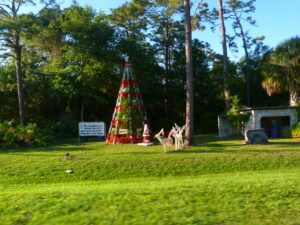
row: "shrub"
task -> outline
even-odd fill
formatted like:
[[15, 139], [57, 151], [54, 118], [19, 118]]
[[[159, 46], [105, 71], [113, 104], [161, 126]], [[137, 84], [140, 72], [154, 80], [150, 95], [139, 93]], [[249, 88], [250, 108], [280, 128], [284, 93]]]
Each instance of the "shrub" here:
[[294, 139], [296, 137], [300, 137], [300, 123], [298, 123], [294, 125], [293, 128], [291, 132], [291, 135]]
[[2, 123], [0, 123], [0, 146], [3, 147], [11, 147], [19, 145], [24, 146], [36, 146], [47, 145], [47, 144], [52, 136], [50, 131], [48, 130], [43, 129], [39, 129], [36, 124], [29, 124], [25, 126], [24, 127], [19, 125], [14, 121], [5, 121]]
[[292, 137], [292, 133], [291, 130], [284, 130], [283, 133], [283, 137], [286, 138], [291, 138]]
[[240, 110], [242, 107], [242, 106], [238, 97], [239, 96], [233, 96], [232, 98], [231, 109], [226, 112], [226, 115], [231, 125], [235, 130], [235, 135], [240, 135], [241, 130], [244, 124], [249, 121], [250, 115], [250, 113], [241, 113]]

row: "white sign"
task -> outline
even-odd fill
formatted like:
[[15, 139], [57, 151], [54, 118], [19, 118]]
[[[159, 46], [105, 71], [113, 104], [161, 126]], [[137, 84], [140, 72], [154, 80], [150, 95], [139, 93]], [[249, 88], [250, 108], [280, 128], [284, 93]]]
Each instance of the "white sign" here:
[[104, 122], [80, 122], [79, 125], [79, 136], [105, 136], [106, 134], [106, 127]]

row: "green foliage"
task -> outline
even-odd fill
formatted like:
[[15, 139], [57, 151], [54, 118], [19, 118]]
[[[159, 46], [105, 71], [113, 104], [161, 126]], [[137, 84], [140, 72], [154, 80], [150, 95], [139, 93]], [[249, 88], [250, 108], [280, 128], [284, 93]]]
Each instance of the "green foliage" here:
[[255, 7], [254, 5], [256, 0], [227, 0], [226, 2], [225, 17], [232, 20], [232, 27], [234, 32], [233, 36], [228, 37], [229, 45], [234, 51], [238, 51], [238, 47], [235, 41], [237, 38], [241, 38], [243, 42], [243, 46], [245, 53], [246, 58], [250, 52], [252, 45], [256, 42], [263, 37], [252, 38], [249, 34], [249, 31], [245, 30], [244, 22], [245, 23], [255, 26], [256, 25], [256, 21], [252, 18], [251, 13], [255, 13]]
[[[146, 113], [145, 111], [139, 110], [137, 99], [133, 98], [130, 99], [130, 102], [128, 98], [122, 98], [120, 105], [122, 109], [129, 109], [129, 106], [132, 107], [131, 112], [128, 110], [122, 110], [117, 114], [120, 121], [120, 122], [124, 124], [125, 125], [118, 125], [119, 129], [124, 129], [128, 131], [128, 135], [131, 134], [135, 136], [137, 135], [137, 133], [136, 129], [139, 128], [143, 128], [142, 126], [143, 122], [142, 124], [143, 119], [145, 119]], [[132, 131], [132, 133], [130, 133], [130, 128]], [[131, 119], [134, 122], [130, 122]], [[112, 134], [115, 134], [113, 130]]]
[[[175, 121], [183, 125], [185, 118], [185, 79], [184, 28], [182, 18], [182, 1], [156, 0], [134, 0], [112, 11], [111, 15], [106, 15], [102, 12], [98, 13], [91, 7], [84, 7], [74, 4], [67, 8], [47, 7], [37, 14], [24, 13], [15, 19], [5, 17], [0, 23], [0, 32], [3, 38], [11, 38], [10, 32], [12, 28], [21, 28], [22, 62], [22, 68], [26, 118], [28, 122], [35, 123], [40, 127], [48, 127], [61, 136], [77, 136], [77, 121], [105, 121], [108, 125], [111, 120], [124, 63], [124, 54], [128, 55], [132, 61], [153, 132], [163, 127], [169, 128]], [[214, 53], [208, 43], [204, 43], [198, 40], [193, 40], [193, 58], [195, 114], [195, 130], [199, 133], [216, 132], [217, 128], [216, 117], [224, 111], [222, 88], [222, 57]], [[0, 121], [18, 119], [18, 101], [14, 59], [9, 57], [2, 60], [0, 66]], [[263, 47], [261, 42], [257, 45], [256, 58], [252, 58], [251, 65], [253, 82], [251, 88], [255, 94], [253, 98], [253, 106], [260, 106], [284, 104], [286, 93], [270, 98], [262, 90], [260, 73], [262, 61]], [[244, 93], [245, 73], [242, 61], [240, 65], [229, 61], [229, 88], [232, 94], [241, 96], [241, 102], [245, 101]], [[198, 21], [201, 27], [209, 13], [206, 3], [200, 3], [200, 12], [205, 14]]]
[[24, 126], [17, 125], [15, 121], [6, 121], [1, 123], [0, 124], [0, 147], [14, 147], [19, 145], [34, 146], [42, 146], [47, 144], [51, 137], [51, 131], [43, 129], [38, 129], [36, 124], [28, 124]]
[[292, 137], [291, 130], [284, 130], [283, 133], [283, 137], [286, 138], [291, 138]]
[[300, 123], [298, 123], [294, 125], [291, 131], [291, 137], [295, 138], [299, 138], [300, 136]]
[[240, 112], [241, 107], [242, 109], [242, 104], [241, 104], [239, 99], [238, 96], [233, 96], [232, 99], [231, 105], [231, 109], [226, 112], [226, 115], [230, 122], [232, 126], [235, 130], [235, 134], [238, 135], [240, 134], [243, 124], [244, 124], [249, 121], [250, 115], [250, 113], [246, 113]]
[[147, 30], [148, 22], [147, 13], [147, 9], [149, 6], [149, 0], [132, 0], [134, 1], [124, 3], [123, 5], [117, 8], [112, 10], [112, 14], [108, 18], [109, 22], [119, 29], [119, 31], [122, 32], [124, 38], [130, 40], [142, 41], [146, 38], [146, 34], [142, 32]]
[[263, 74], [265, 78], [262, 84], [264, 88], [265, 88], [269, 95], [280, 92], [285, 91], [289, 91], [290, 95], [290, 105], [295, 106], [296, 104], [298, 93], [298, 87], [300, 84], [299, 80], [300, 74], [300, 37], [296, 36], [285, 41], [279, 45], [271, 52], [267, 56], [268, 59], [264, 67]]
[[[59, 122], [55, 123], [57, 124], [53, 124], [50, 126], [50, 130], [52, 126], [52, 130], [53, 128], [57, 133], [55, 134], [59, 137], [64, 138], [69, 137], [73, 137], [77, 136], [78, 132], [78, 122], [73, 119], [70, 113], [64, 113], [62, 114], [61, 114]], [[51, 124], [52, 123], [48, 124], [51, 125]]]

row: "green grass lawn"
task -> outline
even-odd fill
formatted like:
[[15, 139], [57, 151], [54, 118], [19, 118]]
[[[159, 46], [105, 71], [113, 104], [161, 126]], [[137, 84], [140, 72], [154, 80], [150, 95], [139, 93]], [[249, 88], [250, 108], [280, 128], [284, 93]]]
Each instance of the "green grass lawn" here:
[[[98, 224], [258, 224], [300, 224], [300, 139], [287, 139], [271, 140], [270, 145], [244, 146], [242, 139], [222, 139], [207, 135], [197, 137], [198, 146], [187, 150], [177, 151], [170, 149], [168, 154], [162, 154], [162, 146], [145, 147], [134, 145], [114, 145], [96, 142], [81, 143], [74, 141], [59, 143], [47, 147], [10, 149], [0, 151], [0, 224]], [[68, 160], [64, 159], [64, 152], [71, 152]], [[74, 170], [72, 174], [65, 173], [66, 170]]]

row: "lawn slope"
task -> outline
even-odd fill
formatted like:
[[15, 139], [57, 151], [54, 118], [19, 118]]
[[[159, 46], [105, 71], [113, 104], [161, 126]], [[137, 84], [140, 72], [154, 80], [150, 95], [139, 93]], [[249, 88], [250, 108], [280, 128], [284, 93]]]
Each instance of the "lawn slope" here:
[[[0, 151], [0, 204], [1, 224], [190, 224], [300, 224], [300, 139], [273, 140], [270, 145], [246, 146], [238, 139], [219, 139], [212, 136], [198, 136], [198, 146], [184, 151], [175, 151], [171, 149], [168, 154], [162, 154], [162, 146], [144, 147], [133, 145], [111, 145], [96, 142], [80, 143], [73, 141], [42, 148], [24, 148]], [[64, 160], [64, 152], [70, 152], [70, 159]], [[64, 173], [68, 169], [74, 170], [72, 174]]]

